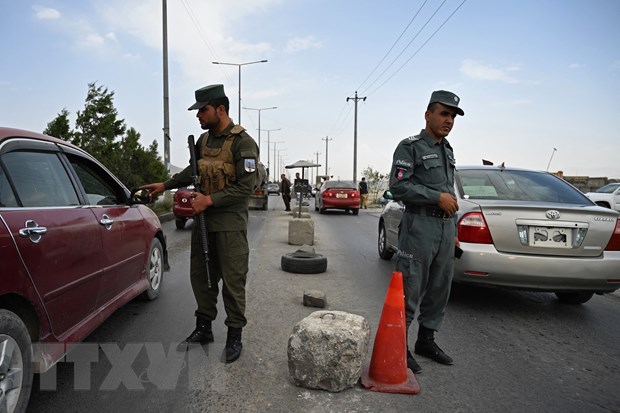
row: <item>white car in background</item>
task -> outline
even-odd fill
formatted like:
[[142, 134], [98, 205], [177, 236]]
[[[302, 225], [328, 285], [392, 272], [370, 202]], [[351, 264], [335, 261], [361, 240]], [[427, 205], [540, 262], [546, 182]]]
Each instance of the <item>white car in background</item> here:
[[600, 188], [593, 192], [586, 193], [586, 196], [598, 205], [618, 211], [620, 211], [620, 183], [610, 183]]

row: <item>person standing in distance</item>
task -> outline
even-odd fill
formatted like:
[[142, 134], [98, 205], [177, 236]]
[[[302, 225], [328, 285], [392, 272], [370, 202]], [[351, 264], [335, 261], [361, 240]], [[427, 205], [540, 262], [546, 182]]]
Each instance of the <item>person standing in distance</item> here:
[[[400, 200], [406, 207], [400, 223], [396, 270], [403, 272], [407, 333], [414, 318], [418, 305], [420, 310], [418, 317], [419, 328], [414, 350], [416, 354], [427, 357], [442, 364], [451, 365], [454, 361], [434, 342], [434, 333], [440, 329], [449, 297], [453, 273], [455, 245], [459, 246], [456, 231], [456, 214], [458, 207], [454, 189], [455, 160], [452, 148], [446, 138], [451, 131], [457, 114], [463, 116], [464, 112], [459, 106], [460, 98], [452, 92], [440, 90], [432, 93], [425, 115], [426, 126], [419, 134], [402, 140], [395, 149], [388, 185], [395, 200]], [[415, 373], [420, 373], [422, 369], [407, 348], [407, 365]]]
[[291, 211], [290, 205], [291, 197], [291, 183], [289, 179], [287, 178], [285, 174], [281, 174], [280, 193], [281, 191], [282, 198], [285, 204], [285, 211]]
[[[235, 125], [229, 115], [229, 99], [225, 94], [223, 85], [217, 84], [204, 87], [195, 91], [196, 102], [188, 110], [198, 110], [196, 115], [202, 129], [209, 130], [200, 136], [195, 146], [198, 172], [200, 176], [200, 185], [192, 195], [192, 209], [197, 214], [204, 211], [208, 230], [209, 270], [212, 288], [208, 288], [206, 265], [200, 239], [199, 225], [194, 225], [191, 240], [190, 274], [191, 284], [197, 304], [195, 329], [178, 347], [178, 351], [185, 351], [193, 342], [202, 344], [213, 342], [212, 321], [216, 318], [219, 281], [222, 280], [222, 294], [226, 315], [225, 323], [228, 328], [225, 352], [226, 363], [233, 362], [239, 358], [242, 348], [242, 329], [247, 323], [245, 315], [245, 290], [249, 256], [247, 233], [249, 198], [254, 186], [259, 152], [256, 142], [241, 126]], [[189, 185], [192, 181], [191, 165], [165, 182], [142, 186], [155, 195], [165, 190]]]
[[360, 193], [360, 208], [362, 208], [367, 209], [368, 195], [368, 188], [367, 183], [364, 176], [362, 178], [358, 185]]

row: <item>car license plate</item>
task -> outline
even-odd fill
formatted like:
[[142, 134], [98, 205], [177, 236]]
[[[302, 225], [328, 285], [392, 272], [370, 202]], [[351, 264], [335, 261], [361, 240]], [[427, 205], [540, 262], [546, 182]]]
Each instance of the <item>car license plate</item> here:
[[347, 198], [348, 196], [348, 194], [344, 193], [337, 193], [336, 196], [336, 198]]
[[542, 227], [534, 226], [529, 226], [529, 245], [531, 246], [551, 248], [572, 248], [572, 230], [568, 228]]

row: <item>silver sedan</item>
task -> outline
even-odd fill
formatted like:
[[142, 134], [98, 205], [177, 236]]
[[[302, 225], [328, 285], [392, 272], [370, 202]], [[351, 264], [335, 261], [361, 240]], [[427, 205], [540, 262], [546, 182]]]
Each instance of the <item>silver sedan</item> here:
[[[620, 218], [618, 212], [597, 206], [577, 189], [561, 179], [549, 173], [515, 168], [473, 166], [457, 168], [455, 186], [459, 206], [458, 217], [458, 235], [463, 256], [455, 261], [453, 282], [497, 286], [537, 291], [554, 292], [560, 301], [572, 304], [582, 304], [595, 294], [611, 292], [620, 288]], [[390, 260], [398, 247], [398, 229], [405, 206], [400, 202], [392, 199], [383, 210], [378, 225], [378, 250], [381, 258]]]

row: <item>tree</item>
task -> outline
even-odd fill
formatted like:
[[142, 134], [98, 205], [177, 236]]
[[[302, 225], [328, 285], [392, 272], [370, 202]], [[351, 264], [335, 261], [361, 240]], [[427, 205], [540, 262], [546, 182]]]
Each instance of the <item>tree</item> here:
[[386, 181], [388, 177], [388, 174], [384, 174], [379, 172], [372, 169], [372, 167], [368, 166], [361, 172], [366, 179], [368, 185], [369, 193], [374, 195], [371, 199], [377, 200], [379, 191], [385, 190], [386, 185]]
[[71, 141], [72, 137], [72, 133], [70, 127], [69, 117], [69, 113], [65, 107], [60, 112], [55, 119], [48, 123], [46, 128], [43, 132], [43, 134], [56, 137], [64, 140]]
[[133, 188], [145, 183], [163, 181], [169, 176], [166, 168], [158, 154], [158, 146], [155, 139], [147, 150], [139, 143], [140, 135], [134, 128], [127, 129], [124, 119], [119, 119], [117, 111], [113, 103], [114, 93], [101, 86], [97, 86], [94, 82], [88, 84], [88, 91], [83, 111], [78, 111], [75, 126], [75, 130], [71, 131], [69, 123], [69, 112], [64, 108], [55, 119], [48, 123], [44, 133], [53, 136], [66, 140], [85, 150], [102, 163], [128, 187]]

